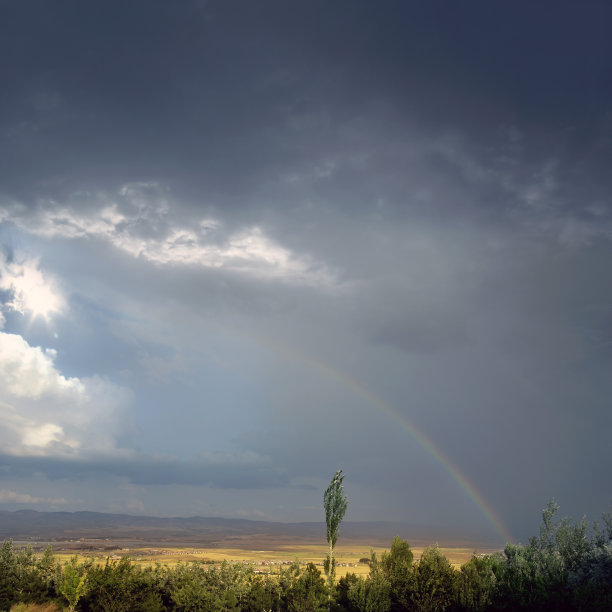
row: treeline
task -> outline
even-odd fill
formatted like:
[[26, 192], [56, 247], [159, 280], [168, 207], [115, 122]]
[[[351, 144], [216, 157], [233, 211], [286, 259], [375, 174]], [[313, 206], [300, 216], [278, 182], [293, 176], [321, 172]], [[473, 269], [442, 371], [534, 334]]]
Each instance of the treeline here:
[[159, 565], [143, 568], [125, 558], [99, 566], [90, 561], [78, 562], [76, 557], [62, 565], [56, 561], [50, 548], [38, 559], [31, 549], [15, 550], [10, 541], [4, 542], [0, 551], [0, 610], [78, 610], [82, 612], [241, 611], [336, 611], [359, 612], [427, 611], [493, 611], [512, 610], [591, 611], [612, 610], [612, 514], [604, 515], [602, 524], [589, 529], [585, 520], [578, 523], [556, 519], [557, 506], [551, 502], [544, 511], [539, 536], [531, 539], [527, 545], [507, 545], [503, 553], [477, 555], [456, 571], [437, 547], [427, 548], [416, 562], [408, 543], [398, 538], [393, 541], [390, 551], [369, 559], [370, 571], [366, 578], [348, 574], [330, 588], [315, 565], [300, 566], [296, 563], [274, 575], [256, 574], [252, 566], [225, 562], [219, 567], [209, 567], [197, 562], [170, 567]]

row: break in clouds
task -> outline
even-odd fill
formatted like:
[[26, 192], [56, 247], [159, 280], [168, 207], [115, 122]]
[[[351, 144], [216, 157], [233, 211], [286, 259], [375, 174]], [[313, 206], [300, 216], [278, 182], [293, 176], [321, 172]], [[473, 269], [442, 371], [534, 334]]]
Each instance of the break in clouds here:
[[4, 90], [0, 105], [0, 412], [0, 503], [2, 507], [238, 516], [276, 520], [321, 520], [321, 493], [331, 474], [343, 468], [351, 520], [396, 520], [494, 534], [500, 529], [436, 454], [438, 448], [517, 539], [532, 532], [539, 510], [554, 496], [566, 513], [594, 518], [611, 506], [607, 476], [612, 325], [610, 168], [611, 124], [609, 10], [602, 5], [541, 4], [533, 6], [417, 4], [230, 2], [180, 3], [143, 2], [84, 5], [66, 0], [53, 7], [38, 1], [1, 8]]

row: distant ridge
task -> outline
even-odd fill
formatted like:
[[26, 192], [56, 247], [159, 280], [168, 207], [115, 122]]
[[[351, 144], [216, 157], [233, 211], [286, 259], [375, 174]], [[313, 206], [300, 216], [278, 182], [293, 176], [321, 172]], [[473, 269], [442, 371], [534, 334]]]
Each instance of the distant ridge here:
[[[159, 517], [103, 513], [87, 511], [69, 512], [43, 512], [32, 510], [0, 511], [0, 539], [59, 541], [96, 538], [160, 543], [168, 541], [179, 543], [213, 546], [234, 542], [238, 546], [241, 540], [256, 538], [261, 539], [318, 542], [325, 543], [325, 522], [286, 523], [235, 518], [207, 517]], [[442, 546], [494, 546], [499, 543], [472, 533], [460, 533], [455, 529], [394, 522], [347, 522], [341, 525], [340, 537], [345, 543], [356, 542], [387, 546], [396, 534], [415, 545], [429, 545], [437, 542]]]

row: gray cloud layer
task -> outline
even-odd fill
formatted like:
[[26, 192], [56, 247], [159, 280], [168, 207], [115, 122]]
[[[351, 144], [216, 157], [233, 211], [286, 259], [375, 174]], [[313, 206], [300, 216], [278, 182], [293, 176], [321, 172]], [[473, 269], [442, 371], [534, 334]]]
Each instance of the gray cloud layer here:
[[[67, 506], [107, 508], [91, 484], [120, 482], [137, 489], [108, 494], [108, 508], [191, 515], [210, 488], [224, 491], [215, 513], [262, 508], [270, 518], [318, 518], [319, 490], [338, 466], [353, 484], [355, 518], [424, 519], [491, 530], [473, 502], [419, 439], [418, 429], [448, 456], [517, 535], [528, 533], [547, 499], [554, 495], [569, 512], [596, 514], [611, 504], [607, 485], [612, 304], [608, 262], [612, 259], [611, 152], [612, 138], [611, 11], [605, 3], [558, 2], [495, 4], [324, 2], [109, 2], [89, 4], [65, 0], [1, 5], [0, 34], [3, 92], [0, 101], [0, 281], [2, 343], [13, 348], [1, 357], [5, 504], [62, 499]], [[23, 369], [11, 369], [18, 353], [32, 359], [29, 373], [50, 384], [70, 380], [87, 400], [45, 391], [35, 398]], [[163, 488], [174, 491], [172, 509]]]

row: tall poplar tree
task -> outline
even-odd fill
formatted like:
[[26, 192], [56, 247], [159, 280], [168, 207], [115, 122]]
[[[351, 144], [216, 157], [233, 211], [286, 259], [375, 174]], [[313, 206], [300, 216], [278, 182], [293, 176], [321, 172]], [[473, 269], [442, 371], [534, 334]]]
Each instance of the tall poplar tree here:
[[348, 502], [342, 485], [343, 479], [342, 470], [338, 470], [333, 477], [329, 486], [324, 494], [324, 505], [326, 518], [327, 534], [326, 534], [329, 547], [329, 552], [324, 567], [330, 589], [334, 586], [336, 572], [335, 567], [334, 549], [337, 542], [339, 527], [347, 508]]

